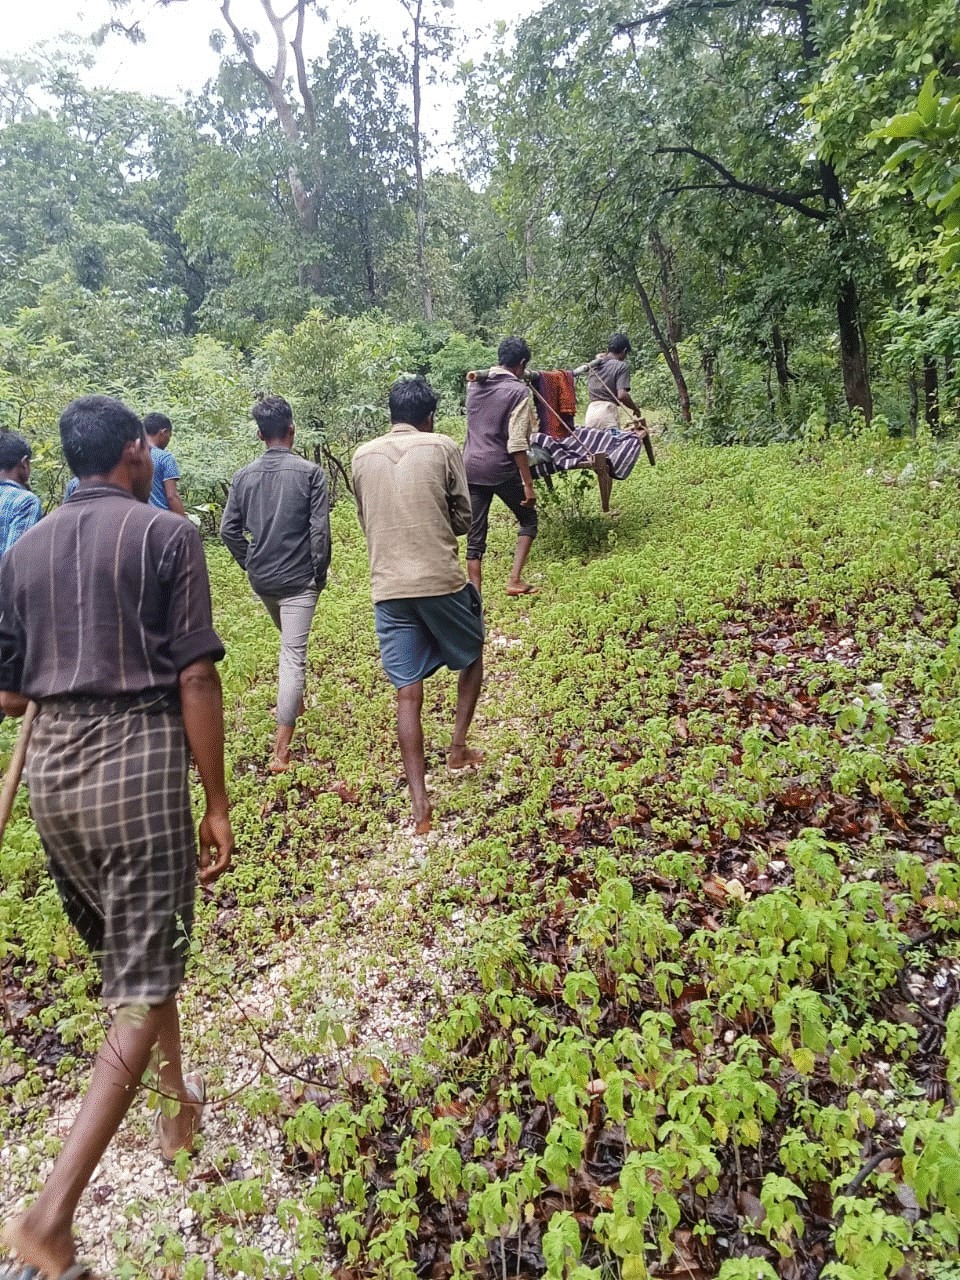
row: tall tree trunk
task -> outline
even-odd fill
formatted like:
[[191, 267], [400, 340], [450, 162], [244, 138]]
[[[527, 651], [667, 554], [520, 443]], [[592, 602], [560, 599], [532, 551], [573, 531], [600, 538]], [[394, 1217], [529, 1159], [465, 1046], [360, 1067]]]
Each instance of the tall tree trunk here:
[[[867, 423], [872, 419], [873, 405], [865, 339], [859, 313], [859, 299], [857, 287], [844, 262], [847, 233], [839, 217], [831, 238], [839, 276], [836, 303], [841, 351], [841, 367], [847, 404], [852, 409], [860, 408]], [[795, 7], [799, 20], [803, 58], [807, 64], [819, 64], [821, 56], [819, 44], [814, 28], [811, 0], [795, 0], [791, 7]], [[843, 193], [834, 165], [821, 159], [819, 165], [822, 198], [827, 208], [832, 208], [838, 216], [844, 207]]]
[[837, 300], [837, 310], [841, 349], [841, 363], [847, 404], [852, 409], [859, 408], [863, 413], [865, 421], [868, 425], [872, 418], [873, 406], [865, 339], [859, 315], [859, 299], [855, 282], [850, 276], [841, 279]]
[[408, 3], [401, 1], [413, 23], [413, 52], [412, 75], [413, 109], [413, 141], [416, 187], [417, 264], [421, 288], [425, 322], [433, 323], [433, 298], [426, 259], [426, 197], [423, 168], [421, 125], [421, 32], [423, 17], [423, 0]]
[[704, 411], [705, 417], [709, 418], [712, 414], [714, 409], [714, 391], [716, 360], [716, 352], [709, 348], [702, 348], [701, 353], [701, 365], [704, 377], [704, 392], [705, 398]]
[[634, 265], [630, 264], [629, 269], [650, 328], [674, 380], [677, 392], [682, 420], [686, 423], [691, 423], [690, 397], [676, 347], [672, 345], [659, 324], [655, 315], [647, 292]]
[[371, 305], [376, 305], [377, 301], [376, 277], [364, 186], [362, 182], [358, 185], [357, 196], [357, 221], [358, 237], [362, 256], [368, 299]]
[[932, 435], [939, 436], [941, 432], [938, 368], [935, 356], [926, 353], [923, 360], [924, 412], [925, 420]]
[[910, 423], [910, 432], [912, 439], [916, 440], [918, 427], [919, 407], [918, 384], [915, 368], [911, 372], [909, 383], [910, 399], [909, 419]]
[[791, 377], [787, 362], [787, 351], [779, 325], [775, 321], [772, 326], [772, 347], [777, 376], [781, 404], [785, 409], [789, 408], [791, 397], [790, 383]]

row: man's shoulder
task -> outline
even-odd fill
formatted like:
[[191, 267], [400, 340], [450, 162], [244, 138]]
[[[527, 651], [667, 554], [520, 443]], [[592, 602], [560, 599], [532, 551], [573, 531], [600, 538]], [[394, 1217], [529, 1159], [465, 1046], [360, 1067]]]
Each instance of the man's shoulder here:
[[5, 481], [0, 487], [0, 506], [10, 509], [19, 509], [37, 506], [42, 506], [39, 498], [33, 491], [12, 481]]
[[277, 474], [288, 473], [322, 473], [323, 469], [317, 463], [289, 450], [265, 450], [262, 454], [239, 469], [232, 478], [231, 485], [246, 479], [255, 480], [265, 473]]
[[160, 456], [158, 467], [161, 475], [165, 478], [179, 478], [180, 473], [178, 464], [174, 456], [167, 450], [159, 450]]
[[285, 454], [283, 466], [288, 469], [302, 471], [312, 472], [323, 471], [317, 462], [307, 458], [300, 454], [290, 451]]

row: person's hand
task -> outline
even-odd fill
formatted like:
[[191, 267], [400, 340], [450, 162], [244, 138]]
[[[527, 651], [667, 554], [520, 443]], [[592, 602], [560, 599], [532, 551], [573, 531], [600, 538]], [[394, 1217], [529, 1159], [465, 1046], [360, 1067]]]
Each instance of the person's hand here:
[[204, 886], [212, 885], [230, 865], [234, 846], [234, 837], [227, 811], [212, 813], [208, 810], [201, 821], [199, 828], [199, 881]]
[[536, 505], [536, 494], [532, 486], [524, 485], [524, 497], [519, 504], [523, 507], [532, 507]]

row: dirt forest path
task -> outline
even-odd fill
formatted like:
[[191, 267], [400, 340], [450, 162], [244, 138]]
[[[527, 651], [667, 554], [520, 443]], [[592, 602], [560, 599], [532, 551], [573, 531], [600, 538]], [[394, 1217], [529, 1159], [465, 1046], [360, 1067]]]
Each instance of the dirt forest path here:
[[[202, 945], [198, 948], [181, 1000], [185, 1063], [203, 1072], [208, 1090], [202, 1145], [196, 1158], [171, 1170], [161, 1165], [153, 1133], [152, 1095], [144, 1088], [96, 1172], [75, 1219], [80, 1256], [96, 1259], [101, 1276], [178, 1277], [183, 1256], [190, 1258], [198, 1276], [219, 1277], [215, 1259], [224, 1241], [190, 1205], [193, 1190], [227, 1188], [232, 1202], [237, 1184], [256, 1187], [245, 1213], [230, 1229], [239, 1249], [260, 1252], [280, 1268], [296, 1253], [294, 1233], [284, 1228], [279, 1206], [299, 1194], [302, 1174], [292, 1163], [282, 1125], [305, 1099], [328, 1103], [346, 1079], [374, 1078], [419, 1048], [429, 1021], [454, 997], [475, 982], [468, 960], [471, 942], [482, 930], [485, 905], [469, 893], [454, 907], [445, 905], [465, 838], [455, 811], [458, 795], [479, 785], [475, 771], [453, 773], [445, 768], [441, 736], [428, 750], [428, 784], [438, 812], [433, 832], [415, 836], [398, 761], [386, 788], [396, 794], [395, 819], [355, 851], [330, 849], [317, 829], [307, 859], [323, 855], [322, 889], [309, 892], [310, 915], [279, 933], [271, 924], [268, 910], [254, 911], [244, 931], [245, 942], [231, 945], [230, 932], [246, 912], [231, 893], [210, 895]], [[0, 1148], [0, 1220], [19, 1212], [48, 1173], [54, 1152], [73, 1121], [87, 1073], [82, 1067], [59, 1080], [55, 1054], [40, 1072], [47, 1086], [38, 1100], [46, 1118]], [[271, 816], [284, 809], [284, 785], [252, 768], [261, 823], [248, 826], [238, 845], [237, 863], [255, 862]], [[496, 660], [521, 642], [491, 628], [484, 704], [503, 706], [513, 670]], [[26, 1074], [19, 1066], [7, 1066], [3, 1084], [12, 1086]], [[338, 803], [357, 802], [345, 784], [334, 784]], [[91, 1005], [86, 1035], [96, 1043], [98, 1014]], [[258, 1095], [272, 1099], [261, 1115], [253, 1099]], [[270, 698], [269, 677], [259, 699]], [[483, 785], [496, 787], [495, 777], [486, 776]], [[255, 611], [248, 624], [261, 630]], [[264, 618], [262, 639], [271, 636]]]

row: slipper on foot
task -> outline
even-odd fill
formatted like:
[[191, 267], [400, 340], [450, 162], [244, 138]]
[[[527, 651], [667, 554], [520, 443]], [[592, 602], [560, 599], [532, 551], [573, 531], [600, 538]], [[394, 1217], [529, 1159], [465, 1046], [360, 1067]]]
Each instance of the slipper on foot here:
[[[192, 1154], [192, 1144], [201, 1128], [206, 1097], [206, 1088], [203, 1076], [198, 1073], [192, 1073], [183, 1078], [188, 1098], [188, 1105], [193, 1104], [199, 1106], [199, 1112], [193, 1127], [190, 1145], [178, 1149], [170, 1156], [164, 1151], [161, 1130], [161, 1124], [163, 1117], [162, 1109], [158, 1108], [154, 1122], [154, 1132], [160, 1151], [161, 1162], [171, 1167], [182, 1149]], [[82, 1272], [75, 1278], [67, 1277], [67, 1280], [81, 1280], [84, 1273]]]
[[506, 588], [506, 596], [517, 597], [532, 595], [536, 595], [540, 593], [540, 588], [527, 584], [519, 589]]

